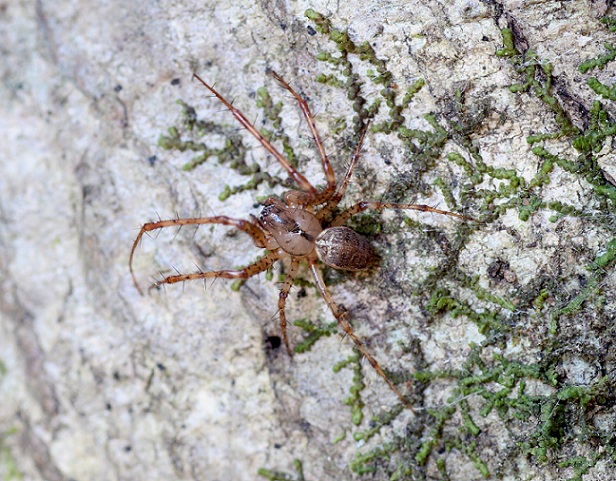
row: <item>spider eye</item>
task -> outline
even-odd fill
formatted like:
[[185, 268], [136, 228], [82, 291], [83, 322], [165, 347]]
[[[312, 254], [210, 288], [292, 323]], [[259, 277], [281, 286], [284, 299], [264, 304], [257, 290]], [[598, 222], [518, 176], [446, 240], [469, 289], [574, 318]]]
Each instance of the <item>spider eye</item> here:
[[273, 206], [271, 205], [268, 205], [264, 206], [261, 212], [259, 217], [262, 222], [269, 214]]

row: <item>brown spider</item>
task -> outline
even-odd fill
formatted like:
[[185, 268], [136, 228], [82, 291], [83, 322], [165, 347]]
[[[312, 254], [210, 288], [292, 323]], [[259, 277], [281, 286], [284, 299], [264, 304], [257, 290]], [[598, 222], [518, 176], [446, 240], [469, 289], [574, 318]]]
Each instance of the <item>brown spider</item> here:
[[145, 233], [165, 227], [208, 224], [221, 224], [234, 227], [251, 235], [255, 246], [266, 249], [266, 255], [257, 261], [239, 270], [225, 270], [172, 275], [154, 283], [151, 287], [197, 279], [221, 278], [234, 279], [246, 279], [265, 271], [277, 261], [290, 257], [290, 263], [278, 300], [280, 326], [284, 343], [288, 353], [292, 355], [287, 335], [287, 322], [285, 314], [285, 304], [302, 260], [306, 262], [314, 278], [317, 287], [342, 330], [354, 343], [357, 348], [407, 408], [413, 409], [354, 332], [347, 318], [347, 311], [336, 303], [325, 284], [317, 265], [318, 261], [336, 269], [355, 271], [365, 270], [375, 264], [377, 257], [373, 248], [366, 238], [343, 225], [350, 217], [365, 210], [406, 209], [436, 213], [471, 220], [472, 218], [424, 205], [404, 204], [380, 202], [360, 202], [333, 216], [333, 212], [343, 198], [353, 171], [358, 161], [367, 126], [363, 130], [342, 183], [337, 186], [334, 172], [325, 151], [307, 102], [275, 72], [271, 70], [271, 75], [295, 97], [307, 122], [320, 156], [327, 184], [320, 192], [247, 120], [244, 115], [211, 86], [194, 73], [194, 76], [228, 108], [235, 117], [283, 167], [301, 190], [290, 190], [283, 195], [283, 200], [269, 198], [265, 201], [259, 219], [251, 215], [251, 220], [236, 219], [225, 216], [163, 220], [144, 224], [132, 246], [129, 261], [129, 268], [136, 288], [142, 293], [133, 271], [132, 262], [136, 247]]

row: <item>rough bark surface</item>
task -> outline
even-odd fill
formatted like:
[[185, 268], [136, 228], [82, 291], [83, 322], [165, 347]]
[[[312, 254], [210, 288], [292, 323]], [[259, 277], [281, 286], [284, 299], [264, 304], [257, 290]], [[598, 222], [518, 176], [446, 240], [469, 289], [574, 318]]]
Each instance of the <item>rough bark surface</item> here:
[[[458, 152], [469, 164], [478, 165], [477, 152], [490, 168], [511, 172], [530, 183], [547, 161], [531, 152], [527, 135], [560, 131], [558, 115], [539, 95], [516, 95], [508, 87], [524, 82], [525, 74], [496, 52], [504, 46], [502, 30], [507, 28], [519, 55], [534, 50], [538, 65], [550, 61], [553, 73], [535, 72], [533, 79], [552, 81], [551, 92], [574, 127], [587, 132], [593, 100], [599, 99], [612, 123], [616, 105], [590, 89], [578, 65], [602, 54], [614, 35], [598, 19], [615, 14], [611, 1], [382, 1], [345, 2], [265, 1], [54, 2], [24, 1], [0, 2], [0, 132], [0, 398], [0, 473], [7, 479], [52, 480], [210, 480], [301, 479], [293, 460], [302, 461], [305, 480], [378, 479], [520, 479], [613, 479], [613, 445], [601, 434], [615, 427], [613, 327], [616, 297], [614, 268], [607, 256], [615, 253], [611, 175], [616, 163], [608, 140], [597, 155], [606, 182], [555, 166], [537, 195], [511, 194], [518, 200], [496, 217], [481, 192], [512, 180], [497, 173], [467, 190], [473, 194], [463, 199], [465, 167], [446, 155]], [[140, 225], [156, 218], [218, 214], [244, 218], [259, 211], [256, 199], [273, 193], [266, 183], [219, 201], [223, 188], [247, 182], [235, 169], [211, 159], [190, 172], [181, 169], [195, 154], [163, 150], [156, 141], [180, 116], [179, 98], [197, 108], [199, 116], [234, 130], [234, 119], [190, 77], [197, 71], [260, 126], [265, 125], [254, 97], [264, 84], [273, 98], [284, 101], [284, 127], [300, 154], [300, 169], [318, 184], [323, 183], [319, 163], [295, 104], [265, 72], [272, 67], [308, 99], [324, 135], [346, 118], [346, 129], [325, 136], [339, 176], [353, 149], [352, 106], [344, 90], [315, 81], [317, 73], [334, 71], [315, 58], [321, 50], [336, 54], [336, 48], [303, 13], [309, 7], [324, 15], [357, 45], [368, 41], [379, 59], [385, 59], [401, 96], [417, 78], [426, 81], [406, 118], [406, 128], [433, 130], [423, 116], [433, 114], [446, 133], [437, 161], [421, 169], [409, 161], [415, 153], [394, 134], [369, 133], [348, 203], [360, 200], [427, 203], [443, 209], [455, 208], [443, 194], [451, 191], [458, 208], [487, 222], [465, 228], [458, 220], [414, 213], [407, 224], [397, 212], [383, 215], [382, 231], [370, 237], [382, 258], [381, 268], [369, 277], [329, 275], [335, 298], [350, 311], [359, 336], [418, 406], [418, 412], [395, 414], [377, 436], [356, 442], [352, 433], [369, 430], [371, 417], [394, 411], [398, 400], [367, 364], [363, 366], [363, 423], [357, 428], [344, 401], [353, 383], [353, 369], [331, 370], [354, 353], [351, 344], [336, 335], [322, 338], [308, 351], [291, 359], [275, 345], [277, 285], [260, 275], [233, 292], [228, 282], [175, 286], [140, 297], [128, 273], [128, 253]], [[246, 237], [220, 227], [168, 232], [144, 240], [134, 260], [137, 276], [144, 285], [163, 272], [232, 268], [252, 262], [259, 252]], [[488, 366], [500, 356], [524, 366], [541, 365], [548, 346], [556, 384], [547, 383], [548, 373], [528, 375], [526, 394], [545, 397], [544, 410], [532, 422], [486, 408], [485, 395], [459, 397], [459, 369], [483, 375], [468, 353], [488, 340], [479, 356]], [[333, 320], [313, 286], [293, 290], [288, 311], [289, 319]], [[278, 165], [249, 138], [249, 158], [274, 176], [284, 177]], [[555, 155], [576, 159], [570, 136], [563, 135], [542, 144]], [[353, 58], [371, 101], [382, 88], [367, 81], [367, 66]], [[561, 407], [548, 435], [535, 432], [537, 424]], [[453, 273], [430, 284], [424, 281], [445, 262]], [[423, 383], [411, 382], [411, 373], [419, 369], [440, 374]], [[607, 84], [614, 83], [614, 62], [594, 75]], [[434, 307], [435, 293], [458, 302], [457, 308]], [[442, 425], [427, 409], [455, 408]], [[571, 216], [548, 207], [556, 200], [577, 210]], [[482, 388], [493, 393], [506, 387], [487, 376]], [[372, 464], [358, 462], [358, 456], [379, 451]], [[580, 425], [592, 427], [587, 438], [573, 434]], [[498, 320], [486, 327], [484, 312], [495, 312]], [[294, 345], [307, 334], [291, 326]], [[520, 388], [518, 379], [503, 396], [514, 397]], [[588, 460], [586, 471], [565, 460]], [[225, 142], [219, 134], [206, 142]]]

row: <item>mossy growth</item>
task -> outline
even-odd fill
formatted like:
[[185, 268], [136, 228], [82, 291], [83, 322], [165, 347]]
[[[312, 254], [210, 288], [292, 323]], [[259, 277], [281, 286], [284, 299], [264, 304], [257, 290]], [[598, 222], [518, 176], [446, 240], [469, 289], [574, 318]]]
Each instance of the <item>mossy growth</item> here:
[[[475, 328], [485, 340], [469, 346], [465, 361], [446, 370], [420, 364], [412, 387], [418, 411], [410, 422], [399, 404], [368, 419], [362, 397], [364, 390], [358, 359], [353, 356], [335, 368], [350, 367], [355, 375], [349, 399], [352, 437], [363, 444], [350, 468], [369, 479], [415, 479], [432, 462], [442, 479], [449, 479], [449, 454], [454, 450], [474, 465], [479, 477], [497, 479], [515, 470], [515, 457], [526, 456], [532, 463], [571, 468], [579, 481], [598, 463], [616, 464], [613, 432], [616, 397], [612, 350], [614, 305], [604, 292], [614, 274], [616, 255], [616, 190], [601, 169], [598, 155], [616, 133], [616, 123], [612, 115], [616, 88], [598, 74], [614, 67], [614, 45], [605, 44], [605, 52], [580, 64], [578, 69], [595, 100], [583, 108], [584, 121], [573, 120], [553, 65], [519, 40], [513, 28], [502, 30], [502, 48], [495, 53], [514, 78], [508, 90], [518, 96], [532, 99], [544, 108], [545, 118], [525, 137], [537, 167], [533, 175], [493, 165], [477, 142], [486, 109], [469, 104], [462, 91], [453, 91], [447, 109], [424, 116], [427, 128], [412, 127], [409, 115], [425, 82], [417, 78], [403, 89], [370, 43], [356, 43], [346, 30], [336, 28], [328, 18], [312, 9], [305, 12], [313, 27], [330, 41], [333, 49], [316, 55], [328, 70], [316, 76], [318, 81], [343, 91], [354, 113], [352, 128], [355, 136], [371, 121], [373, 133], [400, 138], [412, 176], [394, 178], [386, 200], [399, 201], [421, 193], [441, 192], [450, 209], [472, 206], [471, 214], [482, 223], [460, 223], [453, 237], [431, 228], [426, 241], [440, 248], [439, 263], [404, 292], [435, 325], [446, 318]], [[515, 229], [500, 223], [513, 212], [524, 227], [545, 218], [566, 232], [570, 221], [581, 234], [592, 233], [595, 244], [559, 245], [557, 253], [570, 250], [571, 255], [532, 274], [524, 283], [495, 276], [487, 283], [476, 274], [466, 272], [458, 261], [471, 240], [490, 232]], [[197, 151], [200, 156], [186, 168], [193, 168], [212, 156], [243, 174], [253, 176], [261, 172], [245, 161], [247, 150], [233, 127], [199, 121], [183, 102], [184, 122], [160, 139], [162, 147]], [[292, 143], [280, 127], [281, 110], [265, 90], [257, 91], [257, 102], [273, 126], [262, 134], [285, 145]], [[576, 181], [591, 208], [582, 207], [574, 199], [544, 195], [560, 176]], [[481, 455], [491, 444], [491, 429], [514, 434], [498, 464]], [[334, 325], [318, 326], [301, 319], [295, 323], [306, 332], [306, 341], [299, 346], [300, 353], [334, 331]], [[424, 405], [424, 392], [445, 385], [449, 391], [446, 403], [435, 409]], [[581, 382], [570, 375], [567, 358], [596, 367], [596, 374]], [[223, 148], [209, 148], [201, 139], [207, 130], [231, 139]], [[370, 235], [383, 232], [373, 214], [355, 220]], [[269, 479], [301, 479], [284, 473], [262, 470], [258, 474]], [[433, 172], [439, 165], [448, 165], [458, 174], [455, 180]], [[377, 99], [367, 96], [365, 85], [379, 86]], [[597, 412], [610, 417], [611, 422], [593, 422]], [[348, 122], [335, 118], [336, 128], [343, 132]], [[406, 429], [395, 432], [390, 427], [395, 423], [405, 423]], [[603, 28], [613, 29], [613, 19], [602, 19]], [[407, 221], [408, 228], [419, 227], [420, 221]], [[292, 150], [283, 147], [291, 160], [296, 158]], [[196, 136], [185, 141], [182, 132]], [[380, 433], [387, 442], [377, 444]], [[274, 185], [282, 181], [265, 178]]]
[[[363, 130], [367, 122], [372, 122], [371, 132], [386, 134], [395, 134], [403, 143], [406, 157], [416, 179], [421, 179], [422, 175], [436, 165], [448, 138], [448, 133], [431, 114], [425, 115], [425, 121], [432, 129], [412, 129], [407, 126], [407, 114], [417, 95], [425, 85], [424, 79], [417, 78], [401, 92], [390, 71], [385, 60], [379, 58], [370, 42], [355, 43], [346, 31], [335, 28], [327, 17], [309, 8], [304, 14], [313, 22], [317, 31], [327, 36], [336, 46], [336, 52], [323, 51], [317, 54], [316, 59], [328, 65], [329, 71], [318, 75], [317, 80], [344, 91], [354, 110], [353, 129], [357, 134]], [[369, 65], [363, 78], [356, 66], [358, 61]], [[415, 186], [418, 192], [425, 193], [430, 189], [420, 182]], [[379, 97], [370, 99], [368, 93], [377, 87]], [[405, 195], [409, 196], [409, 186], [407, 181]], [[372, 85], [368, 90], [365, 85], [368, 80]]]
[[8, 441], [11, 438], [17, 437], [18, 433], [15, 428], [11, 428], [0, 433], [0, 472], [6, 481], [19, 481], [23, 479], [24, 475], [21, 471], [14, 456], [12, 448]]
[[337, 332], [337, 323], [335, 322], [324, 325], [318, 325], [306, 319], [298, 319], [293, 321], [293, 325], [300, 328], [305, 331], [306, 335], [302, 341], [295, 345], [294, 352], [299, 354], [310, 350], [315, 343], [322, 337], [324, 336], [328, 337]]
[[296, 471], [295, 475], [287, 473], [280, 471], [269, 470], [264, 468], [260, 468], [257, 474], [262, 477], [270, 481], [305, 481], [303, 470], [303, 466], [301, 460], [295, 458], [294, 462], [294, 466]]
[[361, 392], [365, 387], [363, 380], [362, 365], [361, 367], [362, 356], [356, 348], [354, 350], [354, 354], [334, 365], [333, 370], [334, 372], [338, 372], [344, 368], [348, 367], [352, 367], [353, 373], [353, 383], [350, 389], [350, 395], [344, 400], [344, 404], [351, 407], [351, 420], [353, 424], [357, 426], [360, 425], [364, 417], [363, 409], [364, 404], [361, 398]]
[[297, 157], [292, 147], [291, 140], [281, 127], [282, 123], [281, 113], [283, 105], [282, 101], [278, 101], [275, 105], [265, 86], [257, 89], [257, 106], [262, 109], [267, 119], [272, 122], [272, 129], [261, 128], [260, 133], [271, 142], [276, 141], [280, 141], [282, 145], [282, 153], [292, 166], [297, 167]]
[[[220, 124], [213, 121], [200, 119], [197, 115], [195, 108], [181, 100], [177, 100], [182, 109], [178, 124], [169, 128], [167, 134], [159, 136], [158, 145], [166, 150], [173, 150], [181, 152], [192, 151], [197, 154], [192, 160], [183, 166], [183, 170], [190, 171], [195, 169], [210, 159], [217, 159], [218, 163], [234, 170], [241, 175], [249, 177], [248, 181], [243, 184], [235, 186], [224, 185], [218, 197], [222, 202], [237, 193], [249, 190], [255, 190], [261, 183], [265, 182], [271, 187], [282, 184], [286, 186], [290, 185], [288, 181], [261, 170], [261, 166], [255, 162], [248, 162], [250, 155], [250, 149], [245, 145], [243, 133], [236, 128], [234, 119], [230, 119], [231, 124]], [[275, 127], [271, 130], [263, 129], [262, 134], [268, 138], [282, 141], [284, 154], [291, 162], [295, 162], [295, 155], [288, 141], [288, 137], [279, 132], [280, 115], [280, 104], [274, 104], [263, 86], [257, 92], [257, 104]], [[213, 146], [222, 143], [222, 147]]]
[[[557, 468], [573, 468], [571, 480], [582, 480], [598, 462], [616, 464], [613, 432], [616, 389], [608, 351], [600, 345], [609, 346], [613, 335], [613, 302], [608, 303], [603, 291], [614, 271], [616, 256], [616, 191], [598, 166], [597, 155], [616, 132], [616, 123], [601, 103], [614, 101], [615, 88], [589, 76], [587, 86], [599, 96], [586, 110], [585, 122], [574, 122], [563, 102], [563, 91], [556, 92], [553, 63], [543, 60], [531, 49], [522, 50], [513, 29], [503, 29], [503, 47], [496, 53], [516, 74], [509, 91], [538, 99], [556, 128], [550, 131], [540, 124], [526, 138], [539, 167], [529, 180], [515, 170], [491, 166], [475, 143], [477, 122], [461, 93], [445, 112], [428, 116], [431, 131], [416, 131], [407, 126], [405, 112], [423, 81], [412, 86], [401, 100], [395, 93], [393, 77], [368, 43], [356, 44], [347, 32], [334, 27], [327, 17], [311, 9], [305, 13], [316, 29], [335, 45], [337, 52], [322, 52], [316, 57], [330, 68], [318, 80], [347, 91], [357, 113], [354, 124], [357, 131], [370, 119], [378, 119], [381, 107], [363, 97], [363, 82], [383, 83], [379, 101], [389, 107], [388, 120], [374, 122], [373, 131], [398, 135], [413, 154], [409, 161], [421, 163], [420, 172], [430, 171], [436, 161], [452, 163], [462, 174], [456, 187], [440, 176], [431, 187], [441, 191], [449, 207], [473, 205], [484, 226], [463, 224], [448, 243], [444, 258], [410, 294], [435, 322], [447, 317], [474, 324], [486, 340], [469, 346], [468, 358], [459, 366], [444, 371], [425, 366], [414, 373], [416, 390], [420, 394], [435, 383], [449, 385], [447, 405], [418, 411], [416, 422], [408, 422], [406, 435], [394, 435], [388, 427], [406, 411], [398, 405], [362, 423], [352, 436], [363, 444], [350, 468], [365, 479], [423, 479], [425, 466], [432, 461], [442, 479], [449, 479], [448, 453], [455, 450], [475, 466], [479, 478], [494, 479], [515, 471], [516, 457], [525, 456], [538, 465], [548, 463]], [[578, 261], [552, 272], [543, 270], [522, 285], [511, 279], [516, 289], [486, 288], [478, 275], [470, 275], [457, 265], [460, 254], [477, 230], [495, 223], [512, 210], [525, 223], [546, 212], [549, 222], [575, 221], [583, 231], [597, 232], [598, 249], [583, 248]], [[570, 176], [587, 186], [586, 194], [592, 209], [577, 206], [565, 197], [546, 199], [544, 192], [557, 176]], [[483, 453], [490, 445], [490, 430], [516, 432], [499, 463], [493, 464]], [[581, 357], [598, 368], [596, 375], [581, 383], [570, 376], [564, 359]], [[583, 76], [597, 69], [614, 68], [614, 46], [605, 44], [606, 52], [578, 66]], [[529, 344], [540, 349], [541, 355], [531, 362], [532, 356], [511, 354], [507, 346]], [[375, 69], [364, 80], [356, 71], [357, 59]], [[446, 141], [453, 138], [462, 150], [446, 152]], [[586, 321], [584, 339], [575, 336], [577, 323]], [[612, 416], [610, 422], [594, 423], [595, 413]], [[551, 150], [554, 142], [569, 146], [574, 155], [563, 154], [568, 149]], [[374, 443], [375, 435], [387, 432], [387, 443]], [[614, 27], [612, 19], [601, 19], [606, 28]], [[501, 281], [496, 273], [493, 285]], [[412, 228], [418, 221], [408, 221]]]

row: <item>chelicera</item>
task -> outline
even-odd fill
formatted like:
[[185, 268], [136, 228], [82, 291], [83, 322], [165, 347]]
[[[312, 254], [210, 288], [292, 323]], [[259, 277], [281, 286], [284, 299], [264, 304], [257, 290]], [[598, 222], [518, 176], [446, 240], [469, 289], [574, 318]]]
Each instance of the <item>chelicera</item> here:
[[325, 187], [319, 190], [284, 157], [254, 126], [246, 117], [216, 90], [194, 73], [195, 78], [226, 106], [243, 127], [247, 129], [287, 172], [299, 189], [284, 193], [282, 200], [272, 197], [263, 202], [263, 208], [258, 218], [251, 216], [250, 220], [220, 216], [163, 220], [144, 224], [134, 242], [130, 253], [129, 267], [135, 285], [141, 293], [132, 265], [135, 249], [145, 233], [164, 228], [189, 225], [220, 224], [236, 228], [249, 235], [257, 247], [266, 249], [265, 255], [255, 262], [241, 269], [213, 271], [171, 275], [153, 284], [152, 287], [198, 279], [246, 279], [266, 271], [278, 260], [289, 260], [285, 279], [280, 290], [278, 303], [280, 327], [284, 344], [288, 353], [292, 355], [288, 337], [285, 310], [286, 301], [302, 262], [306, 263], [314, 278], [315, 284], [344, 333], [350, 338], [361, 353], [407, 408], [413, 409], [355, 333], [348, 319], [348, 312], [335, 302], [324, 281], [318, 266], [319, 261], [335, 269], [351, 271], [361, 271], [372, 267], [378, 258], [373, 247], [366, 238], [344, 225], [347, 220], [358, 213], [367, 210], [402, 209], [436, 213], [469, 220], [469, 217], [423, 205], [367, 201], [357, 203], [337, 214], [335, 210], [345, 195], [351, 176], [357, 164], [367, 127], [362, 132], [342, 182], [338, 186], [334, 172], [326, 153], [307, 102], [285, 81], [276, 73], [271, 70], [271, 75], [295, 98], [307, 122], [319, 154], [326, 181]]

